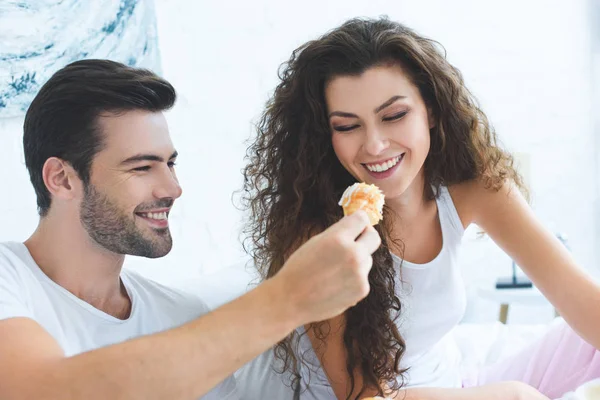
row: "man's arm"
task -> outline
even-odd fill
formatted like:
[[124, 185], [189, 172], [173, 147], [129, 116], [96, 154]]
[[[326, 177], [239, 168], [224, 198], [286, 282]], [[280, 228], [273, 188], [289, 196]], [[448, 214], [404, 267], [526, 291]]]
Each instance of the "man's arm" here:
[[273, 282], [267, 282], [257, 289], [209, 314], [184, 326], [161, 333], [144, 337], [72, 357], [66, 358], [57, 343], [34, 321], [24, 318], [15, 318], [0, 322], [0, 399], [165, 399], [192, 399], [206, 393], [235, 370], [282, 338], [295, 328], [297, 317], [295, 317], [287, 299]]
[[279, 274], [238, 299], [198, 319], [178, 328], [66, 358], [57, 343], [35, 322], [24, 317], [0, 321], [0, 398], [10, 400], [41, 399], [56, 400], [87, 399], [190, 399], [200, 397], [240, 367], [284, 337], [296, 327], [312, 321], [325, 319], [339, 314], [365, 297], [369, 291], [368, 275], [372, 262], [371, 255], [380, 244], [378, 234], [370, 227], [366, 214], [360, 212], [344, 219], [326, 231], [310, 240], [291, 257]]

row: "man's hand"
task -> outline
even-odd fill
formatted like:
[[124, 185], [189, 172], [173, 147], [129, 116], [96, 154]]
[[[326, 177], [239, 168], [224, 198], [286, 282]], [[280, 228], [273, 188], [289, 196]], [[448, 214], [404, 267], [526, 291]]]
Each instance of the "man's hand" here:
[[340, 314], [366, 297], [369, 291], [368, 275], [372, 265], [372, 254], [381, 245], [381, 239], [370, 223], [366, 213], [360, 211], [342, 219], [320, 234], [313, 237], [292, 254], [282, 269], [273, 279], [281, 282], [284, 289], [291, 298], [296, 310], [302, 317], [304, 323], [325, 320]]

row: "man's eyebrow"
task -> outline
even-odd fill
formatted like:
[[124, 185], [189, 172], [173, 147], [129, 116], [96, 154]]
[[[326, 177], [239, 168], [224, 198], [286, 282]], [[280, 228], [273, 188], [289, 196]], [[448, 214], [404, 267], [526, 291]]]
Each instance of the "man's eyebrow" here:
[[[158, 155], [154, 154], [137, 154], [126, 159], [121, 162], [121, 165], [130, 164], [142, 161], [164, 162], [165, 160], [164, 158]], [[178, 152], [176, 150], [169, 158], [170, 161], [178, 156]]]

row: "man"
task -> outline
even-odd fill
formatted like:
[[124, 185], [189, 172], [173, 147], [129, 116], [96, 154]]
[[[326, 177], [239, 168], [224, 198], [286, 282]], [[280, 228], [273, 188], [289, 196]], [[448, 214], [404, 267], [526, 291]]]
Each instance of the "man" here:
[[42, 88], [28, 110], [24, 125], [24, 156], [37, 197], [40, 220], [38, 228], [25, 243], [0, 243], [0, 399], [9, 399], [213, 399], [238, 399], [231, 373], [303, 324], [336, 316], [367, 295], [371, 254], [381, 242], [363, 212], [345, 218], [295, 252], [280, 273], [254, 290], [209, 314], [203, 302], [122, 269], [125, 254], [154, 258], [166, 255], [173, 245], [168, 225], [169, 211], [182, 192], [173, 169], [177, 155], [162, 112], [173, 105], [177, 96], [171, 85], [148, 71], [133, 69], [111, 61], [91, 60], [76, 62], [57, 72]]

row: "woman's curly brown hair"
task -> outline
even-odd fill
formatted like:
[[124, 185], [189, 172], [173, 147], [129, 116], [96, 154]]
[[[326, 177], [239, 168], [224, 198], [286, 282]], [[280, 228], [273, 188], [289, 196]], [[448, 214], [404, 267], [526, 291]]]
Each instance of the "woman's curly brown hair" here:
[[[342, 211], [337, 203], [343, 192], [355, 179], [342, 167], [333, 150], [324, 92], [325, 85], [335, 77], [360, 75], [371, 67], [398, 64], [406, 71], [432, 113], [436, 123], [430, 132], [430, 150], [424, 165], [426, 197], [433, 200], [441, 187], [476, 179], [482, 180], [488, 188], [498, 189], [509, 179], [522, 188], [521, 179], [513, 167], [512, 157], [497, 145], [495, 132], [474, 98], [465, 86], [460, 72], [446, 60], [444, 50], [438, 43], [420, 36], [401, 24], [382, 18], [350, 20], [316, 40], [308, 42], [294, 51], [288, 62], [283, 64], [279, 72], [280, 81], [257, 126], [257, 136], [249, 148], [247, 156], [249, 163], [244, 170], [244, 199], [251, 216], [245, 231], [248, 235], [245, 245], [264, 279], [274, 276], [282, 267], [290, 254], [311, 236], [326, 229], [342, 217]], [[373, 266], [369, 276], [371, 290], [368, 297], [345, 312], [346, 325], [343, 339], [348, 356], [346, 365], [353, 393], [355, 386], [353, 371], [358, 370], [364, 378], [361, 395], [367, 387], [378, 389], [381, 396], [400, 389], [404, 371], [400, 367], [400, 360], [406, 347], [395, 323], [402, 307], [396, 289], [399, 273], [394, 267], [389, 248], [393, 240], [391, 210], [384, 209], [384, 220], [377, 228], [382, 238], [382, 246], [373, 254]], [[293, 371], [294, 384], [298, 383], [298, 364], [304, 358], [294, 349], [298, 333], [294, 333], [276, 345], [275, 353], [284, 363], [284, 370]], [[324, 341], [328, 331], [325, 321], [311, 326], [317, 337]]]

